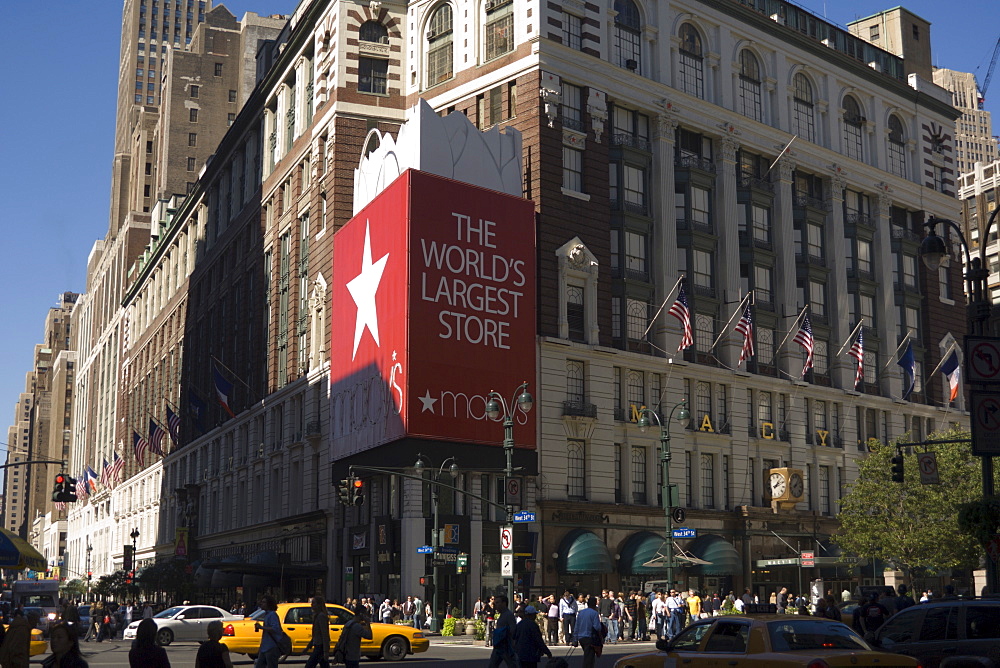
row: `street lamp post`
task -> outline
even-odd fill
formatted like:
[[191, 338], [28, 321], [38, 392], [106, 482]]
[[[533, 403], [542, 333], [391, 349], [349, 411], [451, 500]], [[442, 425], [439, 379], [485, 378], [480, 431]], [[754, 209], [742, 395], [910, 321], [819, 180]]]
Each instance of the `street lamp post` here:
[[[430, 485], [431, 489], [433, 510], [432, 545], [433, 550], [432, 561], [436, 561], [438, 557], [438, 551], [441, 546], [439, 519], [439, 490], [437, 485]], [[432, 575], [432, 615], [430, 621], [430, 633], [437, 633], [440, 628], [438, 614], [439, 570], [435, 562]], [[459, 471], [455, 457], [450, 457], [442, 462], [434, 480], [439, 481], [441, 475], [444, 471], [447, 464], [451, 462], [448, 470], [453, 480], [457, 478]], [[414, 467], [418, 474], [422, 474], [427, 465], [424, 460], [424, 456], [420, 453]]]
[[92, 577], [91, 562], [91, 553], [93, 549], [88, 539], [86, 546], [86, 558], [87, 564], [86, 568], [87, 578], [87, 587], [88, 601], [91, 593], [91, 581]]
[[[931, 217], [923, 224], [929, 232], [921, 244], [919, 252], [926, 266], [932, 271], [936, 271], [941, 265], [943, 259], [949, 255], [945, 241], [935, 233], [935, 226], [939, 223], [951, 228], [957, 233], [966, 257], [966, 270], [964, 275], [968, 297], [967, 314], [967, 336], [986, 336], [988, 329], [987, 324], [991, 311], [991, 306], [987, 294], [987, 283], [989, 274], [985, 257], [986, 241], [979, 243], [979, 257], [970, 256], [969, 246], [959, 226], [953, 220]], [[982, 489], [984, 500], [994, 495], [993, 475], [993, 460], [990, 454], [981, 455]], [[994, 594], [1000, 590], [997, 580], [997, 568], [992, 559], [986, 558], [987, 589]], [[1000, 210], [996, 207], [991, 214], [979, 237], [983, 240], [988, 239], [990, 230]]]
[[640, 417], [638, 423], [640, 431], [645, 432], [651, 424], [651, 418], [660, 428], [660, 457], [662, 485], [661, 490], [661, 502], [664, 510], [666, 530], [665, 543], [667, 551], [665, 557], [667, 570], [668, 588], [674, 587], [674, 555], [672, 537], [672, 520], [671, 508], [676, 500], [673, 493], [673, 486], [669, 481], [669, 469], [671, 457], [670, 440], [670, 428], [678, 408], [676, 419], [680, 422], [687, 421], [690, 417], [686, 399], [679, 402], [672, 407], [667, 421], [662, 421], [660, 417], [654, 410], [643, 407], [640, 411]]
[[[494, 421], [502, 421], [504, 430], [503, 448], [505, 453], [504, 486], [506, 516], [505, 523], [512, 531], [514, 510], [513, 505], [506, 503], [506, 495], [509, 483], [514, 471], [512, 461], [514, 446], [513, 428], [515, 411], [519, 410], [526, 415], [533, 406], [533, 396], [526, 390], [529, 384], [526, 380], [517, 389], [512, 396], [512, 400], [508, 403], [503, 396], [494, 390], [490, 390], [486, 407], [487, 416]], [[506, 578], [508, 600], [513, 605], [514, 595], [514, 578], [510, 576]], [[512, 539], [511, 543], [512, 549], [514, 543]]]

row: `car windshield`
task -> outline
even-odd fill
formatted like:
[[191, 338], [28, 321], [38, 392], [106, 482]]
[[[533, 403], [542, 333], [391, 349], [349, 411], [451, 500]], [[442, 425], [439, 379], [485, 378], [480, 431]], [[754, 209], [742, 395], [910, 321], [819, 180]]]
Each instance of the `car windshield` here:
[[154, 615], [154, 618], [162, 619], [165, 618], [171, 618], [183, 611], [186, 608], [179, 606], [168, 608]]
[[818, 619], [805, 618], [794, 620], [769, 622], [767, 625], [773, 651], [830, 650], [834, 649], [867, 650], [871, 649], [860, 637], [845, 625]]
[[267, 615], [267, 611], [262, 609], [258, 609], [251, 614], [249, 618], [257, 621], [261, 621]]

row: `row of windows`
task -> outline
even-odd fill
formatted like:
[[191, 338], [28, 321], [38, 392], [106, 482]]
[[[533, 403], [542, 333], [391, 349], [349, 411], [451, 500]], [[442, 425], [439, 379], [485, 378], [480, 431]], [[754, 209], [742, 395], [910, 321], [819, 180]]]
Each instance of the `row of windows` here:
[[[454, 19], [452, 6], [445, 2], [433, 10], [428, 21], [425, 35], [427, 54], [427, 70], [425, 86], [430, 87], [439, 84], [452, 78], [454, 74]], [[484, 61], [490, 61], [512, 51], [514, 47], [513, 0], [490, 0], [486, 5], [483, 27]]]

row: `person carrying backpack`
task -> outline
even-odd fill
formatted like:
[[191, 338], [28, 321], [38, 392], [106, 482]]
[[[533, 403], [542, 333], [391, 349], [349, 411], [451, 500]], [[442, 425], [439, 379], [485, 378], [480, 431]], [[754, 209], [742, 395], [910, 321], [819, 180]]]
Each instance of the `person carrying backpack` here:
[[889, 613], [888, 609], [878, 602], [878, 594], [873, 592], [869, 601], [858, 609], [855, 616], [856, 623], [860, 626], [860, 631], [864, 637], [870, 637], [885, 621], [889, 617]]

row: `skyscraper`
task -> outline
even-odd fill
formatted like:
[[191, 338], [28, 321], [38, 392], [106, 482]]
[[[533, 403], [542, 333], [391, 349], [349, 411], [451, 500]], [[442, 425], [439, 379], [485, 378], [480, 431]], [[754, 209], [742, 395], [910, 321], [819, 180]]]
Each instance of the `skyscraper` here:
[[958, 174], [964, 174], [973, 171], [977, 162], [988, 164], [998, 159], [997, 139], [993, 135], [991, 113], [981, 108], [979, 88], [974, 74], [961, 72], [942, 68], [934, 68], [934, 83], [948, 90], [952, 95], [952, 104], [963, 113], [956, 122], [955, 133], [955, 155]]

